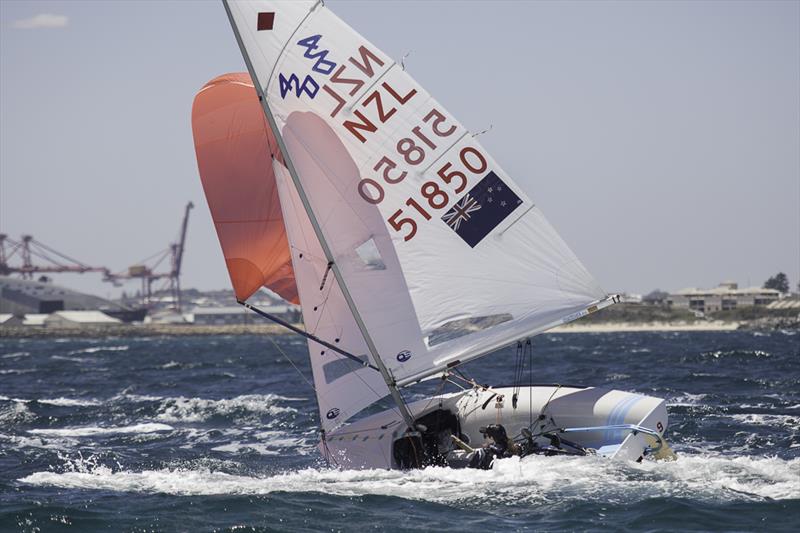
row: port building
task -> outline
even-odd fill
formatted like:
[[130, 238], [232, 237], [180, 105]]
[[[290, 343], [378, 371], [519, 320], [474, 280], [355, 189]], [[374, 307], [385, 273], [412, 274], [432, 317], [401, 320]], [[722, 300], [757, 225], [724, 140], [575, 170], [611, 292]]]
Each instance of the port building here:
[[44, 320], [44, 327], [67, 328], [89, 326], [106, 326], [120, 324], [120, 320], [109, 316], [102, 312], [98, 311], [57, 311], [47, 316]]
[[6, 276], [0, 276], [0, 313], [18, 316], [34, 314], [49, 314], [61, 311], [100, 311], [127, 321], [130, 314], [133, 320], [142, 320], [145, 312], [138, 313], [121, 305], [106, 299], [72, 290], [49, 282], [28, 280]]
[[[190, 321], [197, 325], [253, 324], [263, 323], [263, 318], [259, 317], [242, 306], [237, 306], [233, 307], [196, 307], [189, 316]], [[261, 307], [262, 311], [279, 317], [290, 322], [297, 322], [300, 317], [299, 306], [293, 305], [272, 305]]]

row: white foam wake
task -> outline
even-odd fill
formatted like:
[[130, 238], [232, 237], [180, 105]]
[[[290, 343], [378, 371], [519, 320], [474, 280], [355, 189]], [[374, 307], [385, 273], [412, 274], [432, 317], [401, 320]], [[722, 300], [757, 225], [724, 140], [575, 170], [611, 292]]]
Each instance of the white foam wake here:
[[29, 434], [54, 437], [77, 437], [120, 434], [152, 433], [162, 431], [170, 431], [175, 428], [166, 424], [156, 423], [141, 423], [129, 426], [103, 427], [91, 426], [70, 428], [52, 429], [33, 429], [28, 431]]
[[615, 463], [599, 458], [548, 458], [544, 457], [514, 458], [499, 461], [493, 470], [487, 471], [434, 468], [407, 472], [382, 470], [348, 471], [310, 469], [267, 477], [249, 477], [202, 469], [164, 469], [133, 472], [98, 466], [86, 470], [61, 473], [37, 472], [18, 480], [24, 483], [74, 489], [97, 489], [127, 492], [165, 493], [180, 495], [264, 494], [278, 491], [293, 492], [319, 492], [344, 496], [382, 495], [444, 503], [477, 503], [481, 502], [527, 504], [573, 500], [628, 502], [657, 497], [681, 496], [707, 500], [776, 499], [796, 498], [800, 490], [800, 459], [792, 459], [710, 456], [685, 456], [673, 463]]
[[244, 395], [232, 398], [216, 400], [200, 398], [177, 397], [163, 399], [156, 419], [167, 422], [202, 422], [214, 416], [229, 416], [248, 417], [263, 415], [275, 416], [284, 413], [297, 412], [294, 408], [279, 404], [288, 401], [299, 401], [295, 398], [288, 398], [275, 394], [257, 395]]

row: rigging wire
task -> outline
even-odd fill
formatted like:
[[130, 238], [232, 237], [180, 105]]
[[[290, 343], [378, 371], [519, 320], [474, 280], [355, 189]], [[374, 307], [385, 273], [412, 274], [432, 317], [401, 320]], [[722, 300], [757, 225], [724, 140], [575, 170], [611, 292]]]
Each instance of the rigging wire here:
[[[444, 387], [448, 380], [445, 375], [440, 381], [441, 382], [436, 391], [431, 397], [430, 399], [423, 409], [418, 412], [424, 412], [430, 407], [431, 403], [439, 397], [442, 393]], [[440, 403], [442, 398], [439, 398]]]
[[[546, 420], [548, 417], [545, 413], [550, 403], [557, 392], [562, 388], [562, 384], [556, 384], [556, 387], [542, 408], [539, 415], [538, 419], [539, 421]], [[558, 425], [552, 416], [549, 416], [549, 421], [554, 427], [558, 428]], [[540, 435], [545, 433], [543, 429], [546, 425], [542, 425], [542, 430], [533, 434]]]
[[[335, 286], [339, 286], [335, 279], [333, 283], [328, 284], [323, 301], [315, 306], [315, 310], [319, 309], [316, 321], [314, 325], [309, 331], [315, 335], [324, 313], [328, 312], [327, 305], [329, 299]], [[363, 366], [355, 367], [355, 361], [348, 358], [342, 359], [349, 367], [352, 374], [367, 388], [375, 395], [375, 401], [379, 401], [385, 396], [376, 391], [359, 372]], [[328, 275], [333, 264], [332, 262], [328, 262], [327, 266], [320, 289], [322, 291], [326, 286], [325, 279]], [[342, 333], [343, 329], [331, 315], [331, 323], [340, 331], [338, 339], [342, 339]], [[398, 407], [391, 407], [398, 415], [402, 417]], [[305, 235], [301, 227], [301, 232], [305, 238]], [[313, 255], [302, 252], [310, 255], [313, 259]]]
[[401, 67], [404, 72], [406, 68], [404, 62], [407, 57], [411, 54], [413, 50], [410, 50], [404, 54], [401, 59]]
[[477, 389], [484, 391], [489, 391], [494, 389], [489, 385], [481, 385], [475, 380], [466, 376], [459, 370], [454, 368], [452, 371], [451, 376], [460, 379], [466, 383]]
[[324, 429], [320, 429], [320, 433], [321, 439], [325, 453], [323, 454], [326, 462], [327, 467], [331, 467], [330, 466], [331, 459], [337, 467], [341, 466], [332, 453], [329, 448], [327, 441], [326, 432]]
[[519, 393], [521, 385], [521, 376], [523, 371], [524, 361], [524, 354], [522, 341], [518, 340], [516, 347], [516, 353], [513, 385], [512, 394], [512, 408], [516, 410], [517, 406]]
[[530, 338], [528, 338], [526, 344], [529, 348], [529, 386], [528, 384], [529, 392], [529, 430], [533, 424], [532, 405], [532, 401], [533, 373], [533, 354], [531, 342]]
[[484, 134], [487, 133], [493, 129], [493, 125], [491, 123], [488, 128], [476, 133], [472, 134], [473, 139], [474, 138]]
[[550, 403], [555, 395], [560, 389], [563, 386], [560, 384], [556, 384], [556, 388], [555, 389], [547, 401], [544, 405], [541, 411], [541, 415], [543, 415], [546, 411], [549, 406]]
[[[277, 351], [287, 360], [316, 395], [317, 393], [316, 389], [313, 384], [309, 381], [305, 375], [286, 353], [280, 347], [270, 335], [268, 338]], [[330, 466], [330, 462], [332, 459], [334, 463], [338, 468], [340, 465], [329, 449], [325, 429], [320, 428], [320, 436], [325, 452], [324, 457], [329, 468]]]
[[306, 383], [312, 390], [316, 395], [316, 389], [303, 373], [280, 347], [270, 335], [268, 338], [272, 344], [276, 349], [292, 366], [303, 379]]
[[[325, 290], [325, 294], [321, 302], [314, 307], [319, 309], [315, 322], [312, 327], [309, 323], [307, 331], [315, 335], [324, 314], [328, 312], [327, 305], [328, 301], [332, 294], [335, 286], [338, 286], [338, 281], [334, 279], [332, 283], [326, 284], [325, 280], [333, 266], [333, 262], [327, 262], [326, 270], [320, 285], [320, 291]], [[312, 261], [321, 261], [325, 259], [321, 256], [317, 256], [316, 253], [310, 251], [309, 241], [316, 238], [307, 236], [304, 228], [300, 226], [299, 231], [306, 245], [306, 249], [302, 249], [295, 246], [291, 246], [294, 252], [296, 250], [301, 258], [305, 256]], [[361, 369], [355, 367], [355, 362], [348, 358], [344, 360], [349, 367], [352, 374], [368, 389], [372, 392], [375, 398], [375, 402], [379, 401], [387, 395], [381, 394], [375, 390], [359, 371]], [[342, 338], [343, 327], [330, 315], [331, 322], [339, 331], [338, 339]], [[391, 409], [402, 418], [402, 414], [397, 406], [392, 406]]]

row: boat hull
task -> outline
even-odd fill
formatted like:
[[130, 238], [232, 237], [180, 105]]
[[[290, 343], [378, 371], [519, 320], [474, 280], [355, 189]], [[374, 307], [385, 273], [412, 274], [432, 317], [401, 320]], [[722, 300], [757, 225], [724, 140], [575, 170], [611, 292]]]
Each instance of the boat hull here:
[[666, 405], [663, 399], [622, 391], [598, 388], [554, 385], [537, 385], [518, 389], [510, 387], [474, 389], [427, 398], [408, 405], [421, 427], [410, 435], [396, 410], [388, 410], [345, 425], [328, 435], [320, 444], [320, 452], [333, 465], [350, 469], [383, 468], [387, 469], [423, 466], [424, 461], [402, 461], [397, 446], [406, 445], [420, 454], [419, 445], [411, 441], [417, 437], [429, 447], [436, 433], [440, 456], [446, 454], [448, 430], [474, 449], [487, 442], [480, 429], [491, 424], [502, 424], [510, 437], [520, 438], [524, 427], [536, 434], [557, 434], [581, 447], [615, 460], [639, 461], [653, 446], [655, 441], [661, 442], [668, 423]]

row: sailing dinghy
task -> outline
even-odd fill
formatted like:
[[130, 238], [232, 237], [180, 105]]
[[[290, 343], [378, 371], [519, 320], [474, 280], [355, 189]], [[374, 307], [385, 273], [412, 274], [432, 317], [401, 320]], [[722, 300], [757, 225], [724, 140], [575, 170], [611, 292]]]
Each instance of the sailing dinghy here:
[[[199, 171], [237, 299], [242, 305], [307, 337], [321, 427], [320, 451], [329, 462], [347, 468], [405, 468], [432, 465], [465, 466], [467, 453], [486, 442], [487, 428], [501, 425], [524, 453], [601, 455], [630, 461], [665, 452], [666, 409], [664, 399], [591, 387], [521, 384], [519, 371], [513, 387], [483, 386], [461, 374], [461, 365], [507, 346], [518, 345], [518, 366], [530, 355], [530, 337], [612, 305], [619, 298], [606, 294], [548, 222], [528, 194], [514, 182], [471, 133], [397, 63], [339, 19], [320, 1], [228, 1], [223, 3], [249, 72], [219, 76], [196, 95], [192, 117]], [[246, 302], [261, 286], [302, 305], [304, 330], [286, 323]], [[442, 384], [438, 395], [415, 402], [405, 401], [410, 387], [434, 378]], [[388, 397], [393, 408], [365, 416], [367, 408]]]

